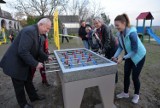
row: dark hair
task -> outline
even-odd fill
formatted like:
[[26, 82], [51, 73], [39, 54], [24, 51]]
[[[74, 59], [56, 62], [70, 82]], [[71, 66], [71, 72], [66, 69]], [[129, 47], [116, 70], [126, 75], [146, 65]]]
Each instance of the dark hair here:
[[125, 14], [119, 15], [113, 20], [115, 21], [126, 22], [126, 26], [129, 27], [130, 27], [130, 21], [127, 14], [123, 13]]
[[85, 22], [85, 20], [81, 20], [80, 23], [81, 24], [83, 22]]

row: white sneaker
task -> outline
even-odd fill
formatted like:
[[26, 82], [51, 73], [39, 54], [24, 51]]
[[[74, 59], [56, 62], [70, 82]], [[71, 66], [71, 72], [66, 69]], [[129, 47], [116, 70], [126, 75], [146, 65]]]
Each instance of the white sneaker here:
[[118, 98], [129, 98], [129, 93], [125, 93], [123, 92], [121, 93], [115, 96]]
[[135, 94], [134, 95], [132, 101], [134, 104], [137, 104], [139, 100], [139, 95]]

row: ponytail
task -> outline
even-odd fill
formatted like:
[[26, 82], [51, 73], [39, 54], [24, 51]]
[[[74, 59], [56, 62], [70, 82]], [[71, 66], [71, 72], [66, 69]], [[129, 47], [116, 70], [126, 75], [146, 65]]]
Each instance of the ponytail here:
[[125, 22], [126, 23], [126, 27], [130, 27], [130, 21], [128, 15], [124, 13], [125, 14], [119, 15], [117, 16], [114, 21], [118, 21]]
[[130, 21], [127, 14], [123, 13], [125, 14], [122, 14], [123, 16], [126, 20], [126, 26], [129, 27], [130, 27]]

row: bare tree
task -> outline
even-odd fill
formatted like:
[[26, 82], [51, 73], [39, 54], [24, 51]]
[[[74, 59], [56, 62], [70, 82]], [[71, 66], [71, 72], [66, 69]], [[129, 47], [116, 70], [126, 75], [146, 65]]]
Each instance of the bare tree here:
[[109, 15], [108, 17], [105, 13], [101, 13], [101, 16], [105, 24], [108, 25], [110, 24], [110, 20]]
[[64, 14], [68, 15], [68, 13], [72, 14], [73, 15], [79, 15], [79, 19], [88, 19], [89, 17], [91, 18], [96, 16], [100, 16], [103, 11], [104, 8], [101, 5], [100, 1], [92, 0], [17, 0], [17, 1], [11, 4], [11, 6], [15, 8], [17, 11], [17, 12], [25, 14], [27, 16], [46, 16], [44, 15], [52, 16], [56, 8], [58, 9], [60, 14]]
[[69, 10], [72, 15], [79, 15], [79, 19], [86, 19], [86, 18], [88, 14], [88, 8], [87, 8], [89, 4], [89, 0], [70, 0], [68, 7]]
[[68, 5], [69, 7], [70, 12], [71, 10], [71, 14], [75, 15], [79, 13], [77, 13], [78, 10], [79, 0], [72, 0], [71, 2], [70, 0], [70, 5]]
[[102, 14], [104, 10], [104, 6], [103, 8], [102, 5], [100, 1], [94, 0], [90, 0], [90, 13], [92, 18], [96, 16], [101, 16], [101, 12]]
[[62, 4], [62, 0], [51, 0], [49, 4], [50, 6], [49, 12], [49, 16], [53, 15], [54, 12], [56, 8]]
[[68, 13], [68, 9], [69, 1], [71, 0], [62, 0], [59, 6], [60, 7], [59, 12], [59, 14], [63, 14], [68, 15], [69, 11]]
[[96, 16], [100, 16], [104, 9], [105, 8], [101, 6], [101, 2], [96, 0], [70, 0], [70, 5], [68, 5], [69, 11], [70, 9], [71, 14], [75, 15], [79, 15], [79, 19], [88, 19], [89, 17], [93, 17], [92, 18]]
[[80, 19], [85, 19], [89, 16], [87, 16], [89, 11], [88, 10], [89, 0], [81, 0], [81, 4], [80, 2], [79, 5], [78, 10]]
[[61, 0], [17, 0], [17, 1], [9, 5], [14, 8], [19, 12], [21, 12], [28, 16], [42, 16], [49, 15], [53, 15], [53, 13], [57, 6], [60, 6], [62, 4]]
[[20, 20], [24, 19], [25, 14], [22, 12], [15, 12], [14, 15], [13, 15], [16, 20]]
[[29, 4], [26, 4], [28, 3], [21, 0], [17, 0], [17, 3], [16, 1], [13, 5], [13, 3], [9, 5], [12, 5], [10, 6], [14, 8], [19, 12], [21, 12], [27, 15], [30, 15], [31, 14], [31, 10], [29, 10], [30, 8]]

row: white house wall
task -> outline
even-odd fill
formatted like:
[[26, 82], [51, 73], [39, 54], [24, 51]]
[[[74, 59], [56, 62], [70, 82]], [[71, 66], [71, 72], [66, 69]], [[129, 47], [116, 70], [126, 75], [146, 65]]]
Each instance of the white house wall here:
[[80, 27], [79, 23], [64, 23], [65, 27], [68, 28], [79, 28]]
[[[9, 25], [10, 20], [12, 23], [11, 27], [13, 28], [11, 29], [15, 29], [18, 30], [18, 26], [19, 26], [19, 30], [22, 28], [19, 22], [14, 20], [4, 19], [5, 18], [0, 18], [0, 30], [1, 28], [1, 21], [4, 20], [6, 21], [6, 29], [9, 30], [9, 28], [10, 30]], [[15, 24], [15, 25], [14, 26], [14, 24]]]

